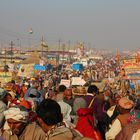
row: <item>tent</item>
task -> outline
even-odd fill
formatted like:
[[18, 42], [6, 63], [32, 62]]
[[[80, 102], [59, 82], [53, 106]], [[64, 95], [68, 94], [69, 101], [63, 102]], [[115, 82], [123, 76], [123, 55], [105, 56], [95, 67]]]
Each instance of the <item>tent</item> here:
[[72, 65], [72, 69], [78, 71], [84, 70], [83, 69], [83, 64], [79, 63], [75, 63]]

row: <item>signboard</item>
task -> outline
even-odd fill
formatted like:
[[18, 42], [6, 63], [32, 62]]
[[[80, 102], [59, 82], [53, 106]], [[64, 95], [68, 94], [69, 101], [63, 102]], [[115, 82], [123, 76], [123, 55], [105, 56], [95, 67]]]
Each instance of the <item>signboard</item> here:
[[0, 77], [12, 77], [12, 72], [2, 72], [1, 70], [0, 75]]
[[125, 68], [138, 68], [140, 66], [136, 63], [126, 63], [122, 66]]
[[22, 64], [20, 67], [20, 68], [18, 72], [18, 76], [23, 77], [33, 77], [34, 75], [34, 64]]
[[136, 80], [140, 79], [140, 73], [132, 73], [127, 75], [127, 79]]
[[127, 59], [123, 60], [123, 68], [138, 68], [139, 66], [139, 64], [138, 64], [136, 59]]
[[86, 83], [85, 80], [80, 77], [72, 77], [72, 85], [81, 85], [82, 86]]
[[140, 67], [138, 68], [131, 68], [127, 69], [129, 68], [125, 69], [126, 74], [133, 73], [140, 73]]
[[139, 63], [137, 63], [136, 59], [128, 59], [127, 61], [127, 59], [123, 61], [123, 66], [125, 73], [125, 77], [122, 78], [125, 79], [132, 79], [137, 80], [135, 79], [140, 79], [140, 67]]
[[125, 69], [125, 74], [126, 76], [122, 79], [132, 79], [137, 80], [135, 79], [140, 79], [140, 67], [138, 68], [129, 68]]
[[123, 62], [124, 64], [129, 63], [137, 63], [136, 59], [127, 59], [123, 60]]
[[70, 86], [70, 80], [61, 79], [60, 85], [65, 85], [68, 89]]
[[12, 72], [0, 72], [0, 80], [2, 84], [5, 83], [10, 82], [12, 79]]

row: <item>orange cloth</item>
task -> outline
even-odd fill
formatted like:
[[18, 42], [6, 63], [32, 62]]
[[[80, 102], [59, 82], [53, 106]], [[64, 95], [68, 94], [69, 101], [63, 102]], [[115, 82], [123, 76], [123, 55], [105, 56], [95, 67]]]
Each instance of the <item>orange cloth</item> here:
[[23, 106], [27, 109], [31, 109], [31, 103], [29, 101], [23, 100], [22, 102], [21, 100], [20, 106]]
[[127, 109], [131, 109], [132, 108], [134, 104], [133, 101], [130, 100], [125, 97], [124, 97], [119, 100], [119, 104], [122, 108]]

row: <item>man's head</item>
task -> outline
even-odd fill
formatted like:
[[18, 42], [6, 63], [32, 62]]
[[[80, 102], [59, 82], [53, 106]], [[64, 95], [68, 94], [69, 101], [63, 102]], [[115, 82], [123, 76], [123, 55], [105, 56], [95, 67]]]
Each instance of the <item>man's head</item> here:
[[39, 82], [37, 80], [33, 80], [31, 83], [32, 87], [36, 88], [36, 90], [39, 86]]
[[16, 81], [15, 83], [15, 80], [11, 80], [11, 84], [15, 85]]
[[64, 85], [60, 85], [58, 89], [58, 93], [55, 100], [58, 102], [58, 101], [62, 101], [63, 99], [63, 94], [66, 89], [66, 86]]
[[50, 129], [48, 128], [59, 123], [62, 122], [63, 119], [60, 106], [59, 105], [56, 101], [50, 99], [46, 99], [44, 100], [43, 100], [37, 108], [38, 121], [40, 126], [41, 126], [45, 133], [46, 132]]
[[97, 86], [95, 85], [90, 85], [87, 90], [88, 93], [97, 94], [99, 93], [99, 90]]
[[122, 114], [126, 114], [124, 113], [131, 112], [129, 111], [133, 108], [134, 104], [133, 101], [132, 101], [125, 97], [124, 97], [120, 99], [119, 102], [119, 109], [121, 113]]
[[66, 100], [70, 100], [72, 97], [72, 89], [66, 89], [64, 92], [64, 97]]
[[60, 85], [59, 88], [59, 92], [64, 92], [66, 90], [66, 86], [64, 85]]
[[23, 122], [17, 121], [13, 119], [9, 118], [11, 119], [7, 119], [7, 122], [13, 134], [18, 135], [20, 135], [23, 131], [25, 128], [25, 127], [27, 124]]
[[25, 128], [27, 124], [28, 119], [28, 115], [29, 115], [26, 109], [22, 107], [21, 108], [17, 107], [12, 107], [8, 109], [9, 110], [4, 111], [4, 115], [9, 127], [11, 130], [13, 134], [20, 135], [23, 131]]
[[56, 100], [57, 95], [57, 91], [52, 89], [49, 89], [47, 94], [49, 99]]

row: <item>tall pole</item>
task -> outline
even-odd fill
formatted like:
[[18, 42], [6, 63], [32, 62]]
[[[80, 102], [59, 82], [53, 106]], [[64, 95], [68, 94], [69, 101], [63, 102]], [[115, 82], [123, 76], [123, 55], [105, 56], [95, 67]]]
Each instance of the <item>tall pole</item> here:
[[71, 41], [69, 39], [68, 44], [68, 51], [69, 55], [68, 53], [69, 57], [69, 61], [71, 64], [71, 58], [70, 49]]
[[6, 51], [7, 51], [5, 46], [5, 62], [3, 63], [5, 63], [4, 67], [5, 75], [6, 77]]
[[30, 50], [32, 45], [31, 40], [32, 40], [31, 35], [32, 33], [33, 35], [33, 29], [31, 27], [29, 30], [29, 46], [28, 50]]
[[5, 48], [5, 67], [6, 65], [6, 52], [7, 54], [6, 46]]
[[20, 55], [22, 51], [21, 48], [21, 41], [20, 39], [19, 45], [20, 51]]
[[58, 42], [58, 52], [57, 61], [59, 65], [60, 59], [60, 52], [59, 54], [61, 45], [61, 39], [59, 39]]
[[14, 45], [12, 40], [10, 44], [11, 48], [11, 64], [12, 62], [12, 61], [13, 57], [12, 59], [13, 53], [13, 47]]
[[19, 37], [17, 40], [17, 44], [19, 52], [20, 55], [21, 53], [21, 43]]
[[118, 65], [120, 68], [120, 51], [121, 50], [117, 49], [117, 59]]
[[62, 51], [63, 55], [62, 59], [63, 57], [63, 61], [64, 63], [64, 58], [65, 48], [65, 44], [62, 45]]
[[59, 38], [58, 45], [58, 51], [60, 51], [61, 41]]
[[70, 49], [71, 41], [69, 39], [68, 44], [68, 52]]
[[43, 46], [44, 40], [43, 35], [41, 40], [42, 52], [42, 58], [43, 56]]
[[41, 50], [42, 54], [42, 58], [43, 56], [43, 48], [44, 46], [47, 50], [48, 53], [48, 46], [46, 42], [44, 41], [44, 37], [42, 36], [41, 42], [42, 52]]

